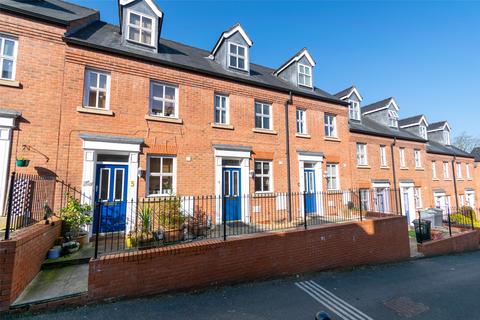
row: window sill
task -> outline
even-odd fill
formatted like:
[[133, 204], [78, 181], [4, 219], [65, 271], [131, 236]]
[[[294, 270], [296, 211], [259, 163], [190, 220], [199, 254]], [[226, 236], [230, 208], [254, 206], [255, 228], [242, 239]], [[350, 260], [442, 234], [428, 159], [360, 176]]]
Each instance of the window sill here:
[[5, 86], [9, 87], [20, 88], [21, 86], [20, 82], [19, 81], [11, 80], [6, 80], [0, 79], [0, 86]]
[[149, 121], [153, 121], [170, 123], [181, 124], [183, 123], [183, 120], [180, 118], [173, 118], [158, 116], [152, 116], [147, 114], [146, 116], [145, 114], [145, 119]]
[[417, 171], [422, 171], [426, 170], [422, 167], [419, 167], [414, 169]]
[[409, 170], [409, 168], [407, 167], [400, 167], [400, 170]]
[[391, 168], [388, 166], [380, 166], [380, 169], [384, 170], [388, 170]]
[[440, 179], [436, 178], [431, 179], [434, 181], [440, 181]]
[[143, 43], [142, 42], [129, 39], [125, 39], [127, 42], [128, 43], [136, 45], [138, 45], [142, 46], [146, 48], [154, 49], [156, 48], [155, 45]]
[[371, 166], [367, 165], [357, 165], [357, 168], [360, 169], [371, 169]]
[[109, 116], [113, 116], [114, 114], [114, 112], [110, 110], [104, 110], [100, 109], [92, 108], [82, 106], [78, 106], [80, 107], [77, 107], [76, 111], [80, 113], [85, 113], [101, 115]]
[[233, 125], [225, 124], [211, 123], [211, 127], [214, 128], [219, 129], [230, 130], [234, 130], [234, 126]]
[[258, 133], [274, 135], [277, 135], [278, 133], [277, 131], [268, 129], [255, 128], [251, 130], [254, 131], [252, 132]]
[[310, 139], [311, 139], [311, 135], [307, 134], [297, 133], [294, 135], [299, 138]]
[[327, 141], [337, 142], [341, 142], [342, 141], [338, 138], [332, 137], [324, 137], [324, 140]]
[[447, 179], [444, 179], [444, 181], [453, 181], [453, 179], [449, 179], [451, 178]]

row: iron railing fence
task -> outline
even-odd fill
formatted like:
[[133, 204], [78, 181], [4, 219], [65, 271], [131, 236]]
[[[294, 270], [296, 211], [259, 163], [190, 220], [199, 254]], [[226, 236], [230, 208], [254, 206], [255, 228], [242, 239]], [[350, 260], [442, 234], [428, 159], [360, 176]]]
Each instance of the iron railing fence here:
[[296, 228], [307, 228], [314, 225], [331, 224], [353, 221], [360, 221], [367, 218], [377, 217], [383, 214], [397, 214], [395, 202], [397, 190], [388, 189], [358, 190], [305, 193], [275, 193], [247, 194], [235, 196], [170, 196], [140, 199], [133, 201], [99, 201], [94, 204], [93, 239], [95, 243], [95, 258], [99, 254], [156, 247], [175, 243], [205, 239], [221, 239], [225, 240], [229, 237], [257, 233], [285, 230]]
[[478, 220], [478, 214], [480, 213], [480, 209], [476, 209], [470, 206], [466, 205], [460, 207], [448, 206], [440, 206], [436, 205], [431, 207], [433, 208], [428, 210], [438, 211], [440, 215], [440, 219], [427, 215], [424, 213], [419, 213], [420, 218], [424, 220], [432, 220], [432, 228], [448, 228], [449, 235], [452, 236], [453, 233], [461, 232], [465, 230], [474, 229], [480, 227]]

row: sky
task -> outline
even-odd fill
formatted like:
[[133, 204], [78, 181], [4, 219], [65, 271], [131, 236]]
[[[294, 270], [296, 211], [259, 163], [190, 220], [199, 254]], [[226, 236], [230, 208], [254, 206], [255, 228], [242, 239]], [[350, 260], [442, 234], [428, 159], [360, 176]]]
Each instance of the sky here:
[[[316, 61], [314, 72], [314, 85], [331, 93], [335, 93], [355, 83], [364, 99], [363, 105], [394, 96], [400, 108], [400, 119], [422, 113], [426, 115], [430, 123], [448, 119], [454, 136], [464, 132], [480, 138], [480, 100], [477, 96], [480, 91], [480, 2], [466, 2], [428, 1], [422, 2], [334, 1], [177, 1], [156, 0], [165, 15], [161, 37], [204, 49], [211, 50], [222, 32], [239, 21], [253, 42], [250, 54], [252, 62], [274, 68], [278, 67], [305, 46]], [[103, 21], [118, 24], [117, 0], [68, 0], [82, 5], [99, 10]]]

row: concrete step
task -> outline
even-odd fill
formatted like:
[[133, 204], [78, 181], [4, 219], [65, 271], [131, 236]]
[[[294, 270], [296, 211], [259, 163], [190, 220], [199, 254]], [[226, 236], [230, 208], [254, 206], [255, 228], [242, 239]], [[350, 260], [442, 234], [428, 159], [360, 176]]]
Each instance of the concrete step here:
[[94, 254], [94, 247], [91, 242], [83, 247], [78, 251], [68, 255], [60, 257], [56, 259], [46, 259], [42, 265], [42, 270], [46, 270], [56, 268], [62, 268], [68, 266], [84, 264], [88, 264], [88, 263]]

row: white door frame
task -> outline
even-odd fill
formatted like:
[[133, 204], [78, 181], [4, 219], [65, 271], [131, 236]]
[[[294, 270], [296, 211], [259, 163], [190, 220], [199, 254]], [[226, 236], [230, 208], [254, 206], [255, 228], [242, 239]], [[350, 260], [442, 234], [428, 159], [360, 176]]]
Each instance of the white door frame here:
[[[299, 190], [301, 193], [305, 192], [304, 173], [304, 167], [305, 163], [312, 163], [315, 165], [313, 166], [315, 177], [315, 188], [317, 193], [316, 198], [316, 215], [322, 216], [324, 215], [322, 194], [323, 188], [323, 178], [322, 165], [324, 158], [323, 153], [305, 152], [297, 151], [297, 155], [299, 163]], [[299, 210], [300, 210], [299, 214], [304, 215], [304, 200], [302, 195], [301, 197], [300, 206]]]
[[408, 219], [410, 224], [417, 218], [415, 205], [414, 188], [414, 183], [412, 182], [400, 182], [401, 197], [400, 198], [401, 205], [402, 211], [403, 214], [406, 215], [406, 210], [404, 200], [404, 193], [408, 193], [409, 211], [410, 213]]
[[377, 193], [377, 189], [383, 189], [382, 191], [384, 198], [384, 209], [385, 213], [390, 211], [391, 201], [390, 197], [391, 193], [390, 184], [389, 182], [372, 182], [372, 189], [374, 189], [374, 202], [375, 210], [378, 211], [378, 205], [376, 201]]
[[0, 215], [2, 215], [4, 211], [6, 203], [7, 194], [9, 165], [11, 156], [12, 132], [15, 127], [16, 117], [20, 115], [20, 113], [2, 115], [0, 112]]

